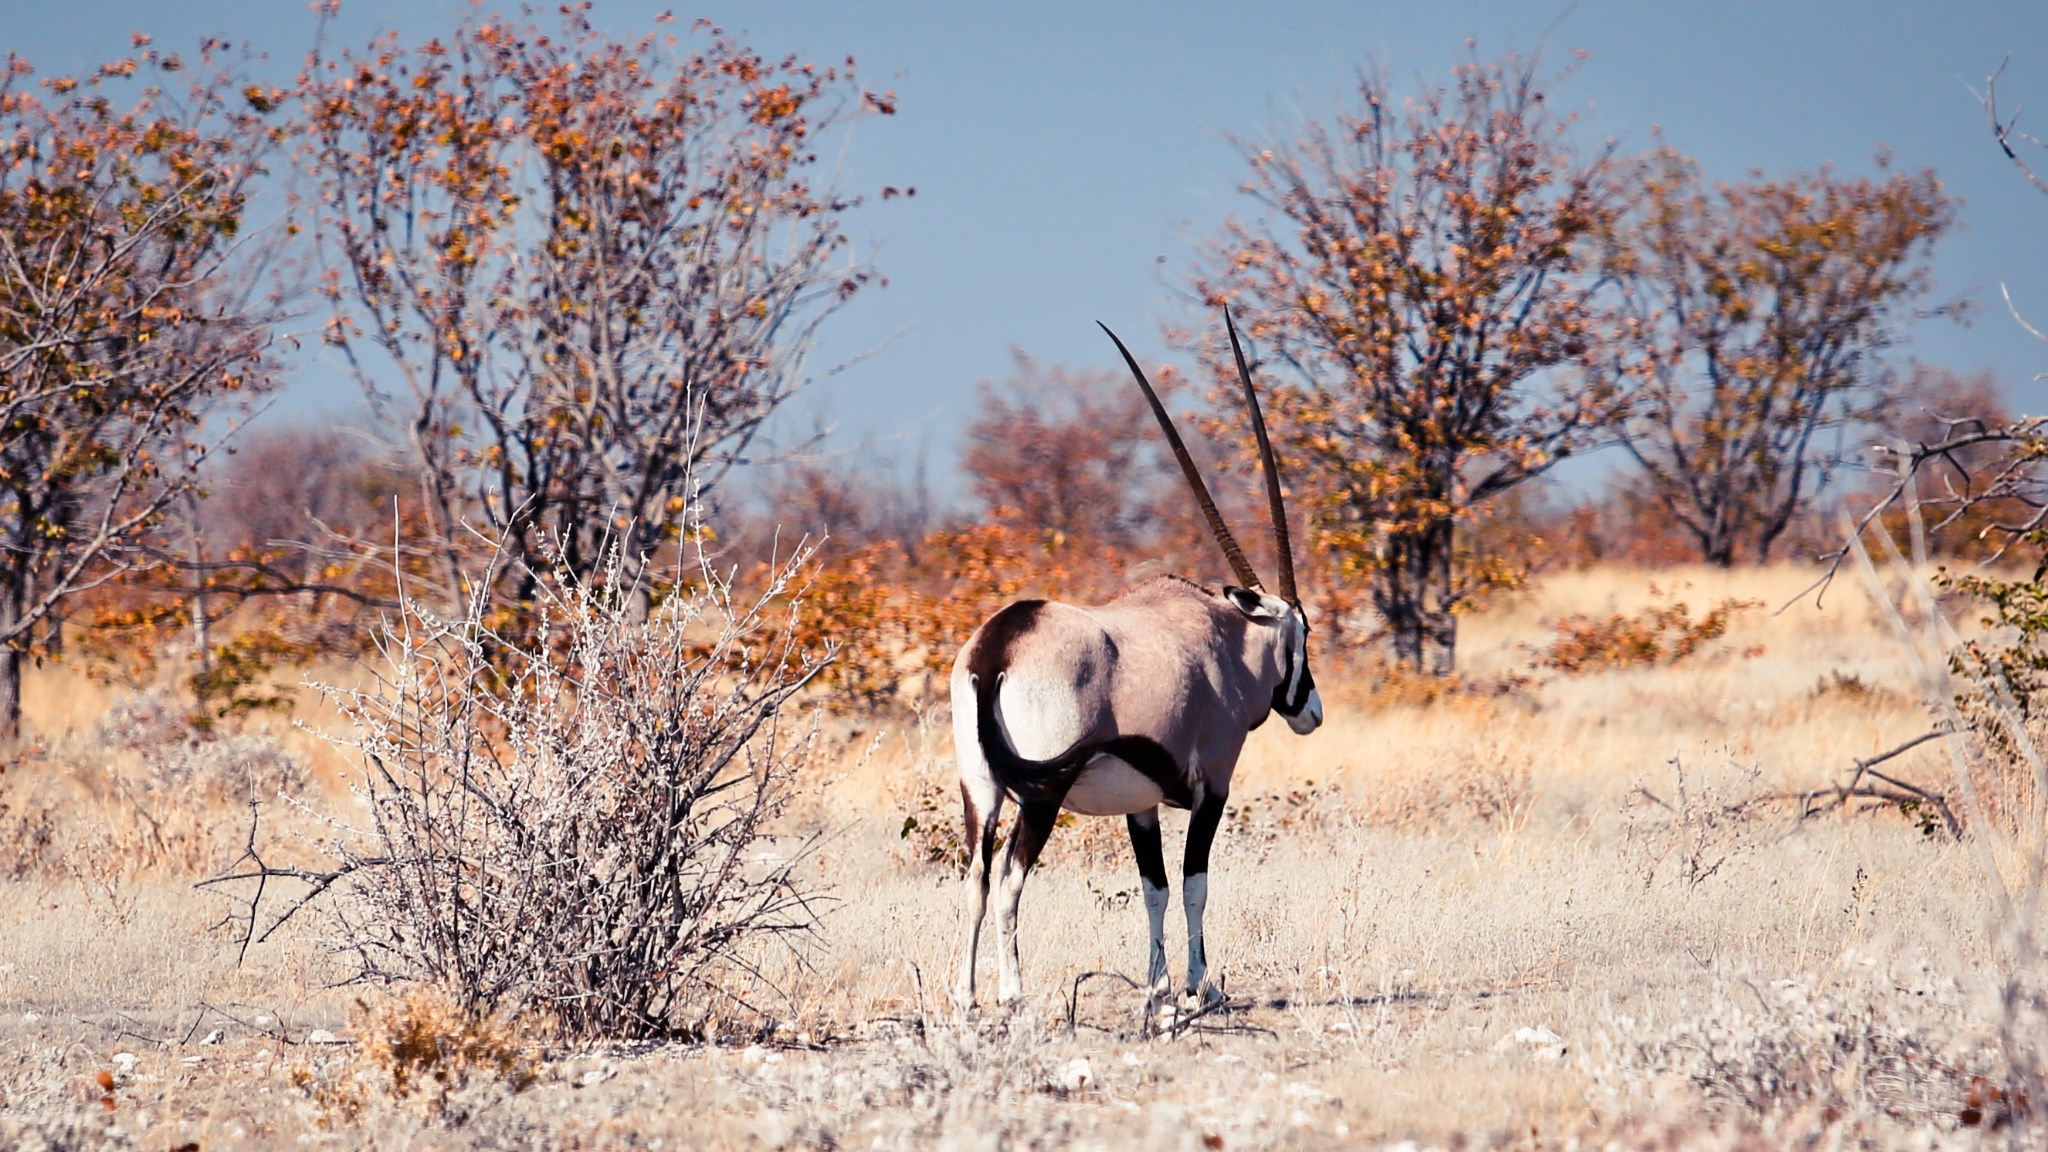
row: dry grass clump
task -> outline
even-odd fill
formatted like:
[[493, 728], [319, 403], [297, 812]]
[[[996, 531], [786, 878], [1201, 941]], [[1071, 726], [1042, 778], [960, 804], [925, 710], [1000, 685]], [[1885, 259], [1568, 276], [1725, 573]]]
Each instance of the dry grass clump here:
[[0, 876], [15, 880], [68, 876], [82, 880], [108, 904], [120, 905], [118, 887], [139, 877], [153, 875], [199, 876], [218, 870], [232, 860], [247, 835], [250, 806], [303, 797], [312, 786], [304, 760], [272, 735], [255, 732], [211, 732], [192, 728], [172, 694], [159, 691], [117, 695], [99, 721], [54, 741], [0, 775]]
[[1351, 796], [1355, 824], [1437, 834], [1475, 833], [1512, 835], [1522, 829], [1530, 818], [1536, 798], [1533, 754], [1502, 746], [1489, 747], [1474, 757], [1447, 757], [1430, 770], [1386, 773], [1364, 797]]
[[351, 1019], [357, 1052], [306, 1058], [292, 1068], [291, 1079], [319, 1109], [327, 1126], [357, 1123], [366, 1110], [393, 1104], [415, 1107], [430, 1123], [463, 1126], [477, 1114], [532, 1086], [539, 1077], [538, 1037], [530, 1023], [494, 1014], [478, 1015], [432, 986], [421, 986], [371, 1002], [358, 1000]]

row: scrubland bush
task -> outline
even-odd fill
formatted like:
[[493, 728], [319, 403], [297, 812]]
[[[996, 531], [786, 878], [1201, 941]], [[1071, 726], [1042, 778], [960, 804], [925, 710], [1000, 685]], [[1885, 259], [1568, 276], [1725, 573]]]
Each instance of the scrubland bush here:
[[1909, 561], [1881, 525], [1873, 532], [1915, 611], [1911, 620], [1885, 594], [1880, 575], [1858, 531], [1848, 544], [1872, 592], [1912, 660], [1926, 701], [1953, 738], [1946, 740], [1955, 793], [1960, 796], [1983, 883], [1991, 898], [1993, 961], [1983, 978], [1992, 1007], [1988, 1017], [1997, 1062], [1973, 1083], [1971, 1113], [2005, 1120], [2037, 1140], [2048, 1121], [2048, 959], [2042, 946], [2048, 933], [2048, 761], [2044, 761], [2034, 715], [2043, 685], [2038, 671], [2048, 666], [2041, 647], [2048, 634], [2048, 615], [2039, 608], [2048, 598], [2041, 571], [2027, 579], [1963, 578], [1952, 583], [1986, 605], [1986, 634], [1964, 643], [1948, 623], [1937, 598], [1937, 582], [1927, 577], [1926, 537], [1907, 475], [1905, 515], [1913, 552]]
[[[1603, 618], [1574, 613], [1553, 623], [1556, 636], [1546, 647], [1532, 650], [1535, 667], [1573, 674], [1620, 668], [1676, 663], [1700, 653], [1705, 646], [1724, 637], [1735, 618], [1745, 611], [1763, 606], [1760, 600], [1725, 598], [1696, 619], [1686, 602], [1676, 599], [1677, 589], [1664, 592], [1652, 583], [1651, 595], [1668, 601], [1653, 604], [1636, 613], [1615, 613]], [[1759, 655], [1759, 648], [1745, 648], [1742, 656]]]
[[[357, 759], [351, 786], [364, 811], [328, 819], [331, 868], [250, 868], [214, 882], [298, 880], [312, 887], [282, 918], [318, 898], [329, 915], [333, 941], [363, 980], [428, 982], [473, 1015], [541, 1011], [572, 1036], [644, 1036], [684, 1031], [705, 1014], [747, 1004], [739, 983], [758, 968], [755, 948], [810, 929], [814, 905], [796, 873], [803, 851], [765, 839], [817, 737], [814, 722], [785, 716], [784, 707], [823, 666], [801, 654], [788, 627], [764, 643], [770, 611], [796, 611], [783, 599], [810, 557], [805, 549], [784, 561], [758, 599], [739, 599], [707, 560], [654, 604], [614, 561], [589, 580], [562, 569], [536, 573], [533, 626], [505, 637], [481, 597], [452, 619], [410, 603], [379, 640], [382, 664], [369, 688], [324, 688], [348, 723], [335, 740]], [[264, 911], [251, 902], [250, 932]]]
[[1638, 782], [1627, 797], [1628, 838], [1644, 889], [1653, 887], [1660, 873], [1691, 890], [1716, 874], [1732, 859], [1758, 846], [1769, 834], [1760, 822], [1783, 798], [1761, 787], [1761, 768], [1725, 756], [1705, 768], [1687, 768], [1682, 754], [1671, 756], [1669, 785]]

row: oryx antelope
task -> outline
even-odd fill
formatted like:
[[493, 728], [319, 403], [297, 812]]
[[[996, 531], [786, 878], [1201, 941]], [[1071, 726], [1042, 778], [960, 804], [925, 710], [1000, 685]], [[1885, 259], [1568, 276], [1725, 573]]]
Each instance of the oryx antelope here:
[[1279, 580], [1267, 593], [1228, 529], [1164, 407], [1128, 349], [1104, 324], [1152, 408], [1222, 551], [1242, 585], [1210, 589], [1171, 575], [1139, 584], [1103, 607], [1027, 599], [1004, 607], [977, 629], [956, 658], [950, 683], [969, 861], [962, 963], [954, 993], [963, 1010], [974, 1004], [976, 951], [986, 907], [997, 824], [1006, 796], [1021, 805], [1003, 868], [998, 917], [999, 997], [1008, 1004], [1022, 994], [1016, 920], [1023, 887], [1061, 808], [1085, 815], [1124, 815], [1140, 875], [1150, 931], [1146, 985], [1154, 1003], [1169, 991], [1163, 933], [1169, 894], [1159, 822], [1159, 804], [1191, 810], [1184, 860], [1183, 900], [1188, 932], [1187, 992], [1211, 997], [1202, 933], [1209, 854], [1246, 736], [1276, 710], [1296, 733], [1310, 733], [1322, 723], [1322, 705], [1307, 662], [1308, 624], [1296, 592], [1281, 484], [1249, 369], [1226, 312], [1226, 324], [1261, 456], [1275, 538]]

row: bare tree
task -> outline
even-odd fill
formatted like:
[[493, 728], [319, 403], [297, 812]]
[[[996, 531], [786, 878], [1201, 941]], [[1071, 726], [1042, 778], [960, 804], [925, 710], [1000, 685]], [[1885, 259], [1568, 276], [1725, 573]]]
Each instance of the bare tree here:
[[703, 25], [683, 55], [675, 36], [616, 41], [592, 27], [586, 6], [564, 7], [559, 30], [475, 18], [448, 37], [407, 48], [389, 36], [361, 52], [313, 59], [304, 82], [309, 143], [303, 163], [318, 185], [331, 345], [339, 350], [418, 472], [421, 531], [444, 597], [453, 597], [469, 565], [467, 524], [510, 544], [507, 596], [530, 600], [533, 574], [554, 563], [589, 571], [600, 540], [617, 539], [634, 563], [677, 535], [683, 508], [756, 450], [765, 422], [806, 380], [806, 356], [819, 325], [872, 279], [867, 267], [847, 257], [843, 218], [859, 201], [813, 183], [819, 140], [858, 115], [893, 112], [892, 98], [859, 90], [850, 69], [768, 60]]
[[[32, 86], [29, 63], [9, 54], [0, 81], [0, 743], [14, 740], [19, 729], [21, 660], [78, 595], [155, 560], [143, 547], [150, 532], [193, 491], [197, 467], [210, 450], [206, 422], [230, 404], [266, 391], [273, 383], [271, 302], [260, 296], [261, 262], [242, 239], [248, 202], [276, 140], [267, 116], [285, 93], [248, 84], [222, 63], [227, 46], [209, 40], [200, 49], [194, 83], [180, 75], [195, 63], [154, 49], [138, 34], [134, 53], [84, 78], [54, 77]], [[131, 105], [117, 107], [130, 85], [140, 85]], [[161, 85], [189, 83], [181, 94]]]
[[1704, 561], [1728, 567], [1741, 555], [1763, 563], [1795, 518], [1832, 479], [1853, 444], [1844, 433], [1883, 416], [1891, 374], [1882, 357], [1933, 286], [1928, 264], [1935, 243], [1955, 222], [1955, 206], [1931, 171], [1890, 174], [1887, 158], [1878, 157], [1879, 177], [1846, 178], [1830, 171], [1706, 188], [1695, 163], [1666, 148], [1651, 157], [1636, 237], [1629, 319], [1635, 335], [1617, 370], [1635, 378], [1637, 400], [1624, 442], [1644, 474], [1661, 511], [1684, 527]]
[[1158, 523], [1181, 519], [1163, 512], [1178, 510], [1185, 494], [1170, 488], [1151, 431], [1152, 416], [1141, 396], [1113, 374], [1071, 371], [1041, 364], [1020, 352], [1013, 354], [1013, 371], [1000, 385], [983, 381], [978, 411], [966, 430], [967, 447], [961, 462], [972, 490], [996, 522], [1031, 528], [1081, 545], [1128, 554], [1155, 534]]

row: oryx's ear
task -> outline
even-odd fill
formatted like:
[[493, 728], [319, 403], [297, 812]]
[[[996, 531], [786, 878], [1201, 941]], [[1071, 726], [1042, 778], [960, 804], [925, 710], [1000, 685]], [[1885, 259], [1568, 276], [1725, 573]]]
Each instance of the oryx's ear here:
[[1267, 597], [1256, 591], [1232, 585], [1225, 585], [1223, 589], [1224, 594], [1238, 610], [1247, 616], [1257, 618], [1271, 618], [1280, 614], [1269, 605]]

